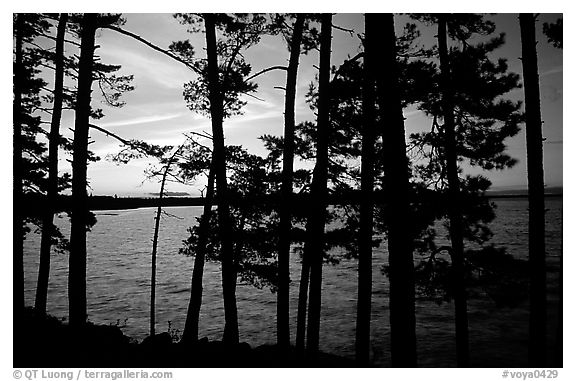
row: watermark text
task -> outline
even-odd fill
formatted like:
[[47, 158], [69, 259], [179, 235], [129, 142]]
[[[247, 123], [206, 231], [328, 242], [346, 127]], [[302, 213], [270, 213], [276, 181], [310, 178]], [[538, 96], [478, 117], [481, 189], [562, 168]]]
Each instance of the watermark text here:
[[92, 380], [113, 380], [154, 379], [156, 380], [172, 379], [174, 374], [170, 371], [158, 371], [144, 370], [124, 369], [104, 370], [100, 369], [96, 370], [85, 369], [69, 370], [45, 369], [27, 369], [23, 370], [13, 370], [13, 378], [17, 380], [21, 379], [30, 381], [35, 380], [65, 380], [69, 381]]
[[553, 379], [558, 378], [559, 374], [558, 370], [552, 369], [553, 370], [541, 369], [534, 369], [536, 370], [524, 371], [517, 371], [503, 370], [502, 374], [502, 378], [507, 379], [525, 380], [540, 379]]

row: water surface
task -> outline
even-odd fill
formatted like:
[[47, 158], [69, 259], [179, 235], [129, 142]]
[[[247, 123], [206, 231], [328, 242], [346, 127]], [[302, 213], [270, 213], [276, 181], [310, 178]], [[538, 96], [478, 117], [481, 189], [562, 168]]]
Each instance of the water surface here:
[[[89, 320], [96, 323], [120, 324], [126, 334], [140, 340], [148, 334], [151, 248], [154, 226], [155, 208], [96, 212], [98, 222], [88, 234], [87, 297]], [[187, 227], [195, 224], [202, 207], [173, 207], [165, 210], [179, 218], [164, 217], [161, 222], [158, 249], [156, 311], [157, 332], [183, 329], [188, 304], [193, 258], [178, 254], [187, 235]], [[526, 365], [527, 349], [528, 310], [525, 302], [520, 308], [499, 308], [488, 298], [478, 297], [469, 301], [469, 314], [471, 361], [478, 366], [514, 367]], [[355, 260], [343, 260], [338, 266], [324, 265], [320, 348], [324, 351], [352, 358], [354, 353], [357, 264]], [[417, 304], [418, 361], [421, 366], [455, 366], [453, 303], [440, 304], [419, 298]], [[254, 346], [275, 342], [276, 295], [266, 289], [258, 290], [254, 286], [238, 284], [237, 293], [240, 339]], [[383, 245], [374, 251], [372, 326], [372, 359], [377, 366], [388, 366], [390, 361], [389, 346], [388, 279], [380, 272], [387, 259], [387, 248]], [[528, 228], [527, 199], [496, 199], [497, 217], [492, 224], [494, 245], [506, 247], [516, 258], [527, 258]], [[224, 320], [220, 269], [216, 263], [206, 263], [204, 278], [204, 292], [200, 323], [200, 335], [215, 340], [222, 339]], [[562, 198], [547, 198], [547, 253], [549, 266], [550, 312], [554, 317], [556, 311], [559, 261], [562, 249]], [[67, 255], [53, 253], [48, 300], [48, 312], [65, 320], [67, 314]], [[38, 264], [39, 234], [29, 234], [25, 243], [26, 304], [33, 306]], [[299, 256], [292, 255], [291, 319], [292, 341], [295, 335], [299, 274]], [[62, 217], [56, 221], [65, 234], [69, 234], [68, 218]]]

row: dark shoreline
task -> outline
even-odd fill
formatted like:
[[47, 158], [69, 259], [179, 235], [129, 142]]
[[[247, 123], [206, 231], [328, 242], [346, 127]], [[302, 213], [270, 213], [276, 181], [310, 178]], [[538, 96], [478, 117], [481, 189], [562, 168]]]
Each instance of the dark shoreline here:
[[344, 368], [352, 368], [358, 366], [354, 361], [340, 356], [322, 352], [312, 355], [298, 350], [294, 347], [281, 348], [274, 344], [262, 345], [253, 347], [247, 343], [227, 344], [221, 341], [210, 341], [206, 337], [192, 343], [183, 343], [166, 332], [150, 336], [139, 342], [125, 335], [118, 326], [89, 323], [79, 327], [72, 327], [53, 316], [39, 314], [32, 308], [26, 308], [18, 322], [19, 330], [15, 331], [14, 338], [13, 366], [20, 368], [68, 368], [72, 367], [97, 368], [263, 368]]

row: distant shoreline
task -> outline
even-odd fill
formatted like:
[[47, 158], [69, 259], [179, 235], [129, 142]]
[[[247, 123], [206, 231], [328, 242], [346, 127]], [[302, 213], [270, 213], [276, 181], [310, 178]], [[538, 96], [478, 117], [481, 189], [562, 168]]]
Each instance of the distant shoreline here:
[[[92, 211], [113, 210], [126, 210], [143, 208], [158, 207], [160, 201], [159, 197], [126, 197], [104, 196], [90, 196], [88, 199], [88, 209]], [[203, 206], [205, 201], [204, 197], [164, 197], [162, 200], [162, 207], [180, 207]], [[257, 203], [280, 204], [282, 199], [278, 196], [263, 197], [256, 198], [234, 199], [230, 200], [230, 205], [252, 204]], [[528, 197], [527, 193], [508, 193], [503, 191], [501, 192], [487, 192], [486, 196], [490, 199], [519, 199]], [[42, 197], [29, 198], [23, 207], [31, 214], [35, 214], [42, 209], [44, 202]], [[356, 193], [341, 197], [334, 197], [328, 202], [331, 204], [345, 204], [358, 202]], [[70, 196], [60, 196], [58, 202], [59, 210], [69, 210], [72, 201]], [[308, 202], [305, 197], [295, 195], [295, 202], [299, 204]], [[545, 197], [562, 197], [561, 188], [559, 193], [546, 193]], [[217, 205], [216, 199], [213, 205]]]
[[[491, 199], [496, 198], [496, 199], [501, 198], [528, 198], [528, 194], [487, 194], [487, 197]], [[563, 197], [563, 193], [545, 193], [544, 197]]]

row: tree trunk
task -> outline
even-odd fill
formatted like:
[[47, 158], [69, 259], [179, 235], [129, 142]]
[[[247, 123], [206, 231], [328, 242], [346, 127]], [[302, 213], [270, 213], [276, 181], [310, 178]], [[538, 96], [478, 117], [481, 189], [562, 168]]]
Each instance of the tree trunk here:
[[13, 313], [15, 325], [20, 322], [20, 315], [23, 311], [25, 306], [24, 287], [24, 267], [23, 262], [24, 218], [22, 214], [23, 176], [23, 168], [22, 152], [23, 148], [22, 127], [22, 118], [23, 110], [22, 105], [23, 79], [23, 36], [24, 22], [22, 14], [17, 14], [15, 24], [15, 43], [14, 82], [13, 121], [14, 130], [13, 141], [13, 240]]
[[237, 311], [235, 290], [236, 286], [236, 271], [234, 267], [233, 244], [231, 240], [231, 225], [229, 205], [227, 194], [226, 164], [223, 125], [223, 100], [219, 80], [215, 18], [213, 14], [204, 14], [206, 31], [208, 70], [208, 85], [213, 136], [213, 157], [215, 172], [218, 206], [219, 231], [221, 246], [222, 274], [222, 280], [225, 314], [225, 325], [223, 341], [230, 344], [236, 344], [239, 340]]
[[404, 120], [401, 101], [399, 97], [395, 31], [393, 14], [374, 16], [372, 27], [377, 30], [378, 26], [383, 29], [382, 44], [382, 64], [377, 70], [377, 86], [383, 147], [385, 176], [384, 180], [387, 197], [388, 244], [390, 276], [390, 314], [391, 336], [391, 358], [393, 367], [415, 367], [417, 362], [415, 323], [415, 288], [412, 238], [410, 233], [409, 178], [409, 170], [406, 149]]
[[161, 215], [162, 209], [162, 203], [164, 196], [166, 179], [170, 169], [176, 157], [183, 148], [185, 144], [181, 144], [174, 152], [167, 162], [163, 173], [156, 216], [155, 219], [155, 227], [153, 239], [153, 245], [151, 259], [151, 283], [150, 306], [150, 336], [155, 336], [155, 300], [156, 288], [157, 248]]
[[305, 255], [309, 255], [310, 263], [310, 297], [308, 313], [307, 342], [307, 349], [313, 357], [317, 354], [319, 345], [321, 303], [322, 268], [325, 239], [324, 234], [326, 217], [328, 161], [329, 115], [330, 97], [329, 93], [330, 79], [330, 67], [332, 14], [321, 14], [320, 48], [319, 81], [319, 89], [317, 130], [316, 161], [311, 188], [312, 204], [310, 208], [310, 225], [307, 229], [307, 236], [308, 250], [305, 249]]
[[460, 205], [460, 188], [458, 172], [454, 116], [454, 109], [450, 79], [450, 73], [447, 40], [447, 21], [445, 15], [439, 15], [438, 20], [438, 42], [441, 74], [440, 79], [440, 85], [442, 100], [442, 107], [444, 123], [444, 139], [445, 161], [448, 184], [449, 210], [449, 231], [452, 249], [451, 257], [452, 261], [453, 289], [455, 308], [457, 363], [458, 367], [467, 367], [469, 363], [469, 347], [468, 332], [467, 299], [464, 277], [464, 249], [462, 225], [463, 221]]
[[151, 337], [155, 335], [155, 305], [156, 283], [157, 246], [158, 240], [159, 230], [162, 208], [162, 202], [164, 194], [165, 184], [167, 175], [169, 168], [169, 164], [167, 164], [162, 178], [157, 210], [155, 218], [155, 228], [153, 238], [153, 244], [151, 258], [151, 281], [150, 304], [150, 335]]
[[61, 13], [57, 29], [55, 59], [55, 68], [54, 97], [51, 124], [49, 138], [49, 171], [46, 210], [43, 218], [40, 254], [40, 259], [35, 304], [35, 310], [42, 314], [46, 313], [47, 296], [50, 270], [50, 265], [51, 245], [54, 229], [53, 221], [58, 193], [58, 154], [60, 134], [59, 130], [62, 112], [64, 76], [64, 42], [68, 16], [67, 13]]
[[202, 302], [203, 286], [203, 275], [208, 238], [209, 223], [212, 211], [212, 205], [214, 197], [214, 171], [212, 163], [209, 172], [207, 190], [200, 225], [198, 241], [198, 246], [195, 258], [191, 284], [191, 294], [184, 331], [182, 338], [182, 342], [187, 343], [192, 343], [198, 341], [199, 323], [200, 311]]
[[88, 13], [83, 16], [81, 24], [81, 42], [78, 78], [78, 86], [75, 112], [76, 116], [74, 134], [72, 172], [73, 176], [72, 181], [71, 229], [68, 289], [69, 295], [69, 321], [71, 326], [79, 326], [85, 324], [87, 316], [86, 307], [86, 235], [87, 217], [89, 212], [87, 204], [87, 175], [88, 145], [91, 92], [93, 76], [93, 67], [95, 44], [95, 34], [97, 27], [97, 14]]
[[363, 119], [362, 142], [361, 175], [361, 188], [359, 242], [358, 273], [358, 293], [355, 348], [358, 365], [369, 366], [370, 352], [371, 299], [372, 287], [372, 245], [373, 223], [373, 192], [374, 184], [375, 130], [376, 126], [375, 109], [375, 65], [377, 61], [376, 42], [378, 38], [378, 26], [372, 14], [366, 14], [365, 19], [365, 34], [364, 47], [365, 51], [362, 90]]
[[290, 45], [290, 57], [287, 74], [284, 121], [285, 123], [283, 157], [282, 186], [282, 199], [280, 210], [279, 244], [278, 259], [278, 270], [277, 317], [277, 344], [286, 348], [290, 345], [289, 307], [290, 259], [290, 250], [291, 240], [290, 233], [292, 225], [291, 218], [293, 183], [294, 142], [295, 128], [295, 104], [299, 58], [304, 22], [304, 14], [299, 14], [296, 19]]
[[531, 14], [520, 14], [520, 20], [522, 51], [522, 61], [525, 97], [526, 125], [527, 159], [529, 210], [529, 257], [530, 279], [530, 308], [529, 331], [529, 357], [531, 366], [546, 366], [546, 280], [545, 243], [545, 223], [544, 178], [542, 138], [542, 123], [540, 105], [539, 79], [537, 57], [535, 30], [535, 16]]
[[[302, 260], [301, 274], [300, 278], [298, 303], [297, 322], [296, 344], [296, 348], [301, 351], [305, 349], [306, 318], [307, 316], [307, 305], [310, 271], [310, 262], [305, 248]], [[306, 230], [308, 230], [309, 223], [307, 221]]]

